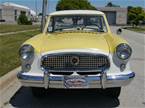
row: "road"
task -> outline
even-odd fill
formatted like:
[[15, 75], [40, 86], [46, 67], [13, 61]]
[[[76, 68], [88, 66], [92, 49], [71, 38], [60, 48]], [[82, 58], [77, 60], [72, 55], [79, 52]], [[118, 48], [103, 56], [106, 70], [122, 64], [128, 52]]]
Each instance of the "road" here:
[[[140, 33], [132, 32], [127, 30], [123, 30], [123, 32], [121, 35], [121, 37], [125, 38], [130, 44], [133, 48], [133, 55], [131, 61], [131, 67], [134, 72], [136, 72], [136, 76], [132, 83], [131, 84], [127, 86], [122, 88], [122, 91], [120, 96], [119, 99], [116, 99], [100, 94], [100, 92], [93, 90], [81, 91], [83, 90], [73, 91], [55, 90], [50, 91], [46, 97], [38, 99], [33, 97], [29, 88], [23, 88], [25, 87], [20, 88], [17, 92], [11, 99], [7, 105], [6, 104], [5, 108], [13, 107], [24, 108], [41, 108], [45, 107], [50, 108], [93, 108], [108, 107], [106, 108], [117, 107], [121, 108], [123, 107], [130, 108], [135, 107], [133, 108], [138, 108], [145, 107], [145, 88], [144, 78], [145, 74], [144, 69], [144, 60], [145, 40], [145, 35]], [[115, 32], [117, 28], [115, 27], [111, 27], [112, 31]]]

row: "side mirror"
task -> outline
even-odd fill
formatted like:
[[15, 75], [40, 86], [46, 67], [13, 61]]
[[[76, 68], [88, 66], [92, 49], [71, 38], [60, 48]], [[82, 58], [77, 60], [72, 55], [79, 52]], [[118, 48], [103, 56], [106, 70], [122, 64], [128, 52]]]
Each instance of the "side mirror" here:
[[119, 36], [122, 32], [122, 29], [120, 27], [117, 31], [117, 33]]

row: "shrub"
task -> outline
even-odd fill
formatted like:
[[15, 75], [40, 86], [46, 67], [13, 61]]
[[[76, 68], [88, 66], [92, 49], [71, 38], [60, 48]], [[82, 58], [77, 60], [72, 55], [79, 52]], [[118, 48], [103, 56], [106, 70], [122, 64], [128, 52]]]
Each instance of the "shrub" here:
[[27, 16], [23, 13], [21, 13], [18, 19], [18, 24], [23, 25], [32, 25], [32, 21], [28, 21], [28, 20]]

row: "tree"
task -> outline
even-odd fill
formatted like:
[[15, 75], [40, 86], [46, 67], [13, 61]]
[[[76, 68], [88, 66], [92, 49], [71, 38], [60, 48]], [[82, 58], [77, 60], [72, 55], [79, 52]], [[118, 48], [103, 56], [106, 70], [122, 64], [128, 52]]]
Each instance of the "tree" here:
[[38, 16], [42, 16], [42, 13], [39, 13]]
[[24, 14], [26, 13], [21, 13], [18, 19], [18, 24], [25, 25], [32, 25], [32, 22], [30, 21], [28, 21], [28, 19], [26, 15]]
[[144, 10], [140, 7], [128, 7], [128, 23], [133, 25], [134, 27], [134, 25], [137, 26], [142, 22], [145, 20], [145, 14]]
[[59, 0], [56, 7], [57, 12], [59, 10], [75, 10], [79, 9], [86, 10], [96, 10], [96, 8], [90, 4], [91, 3], [87, 0]]
[[109, 3], [105, 6], [108, 7], [121, 7], [118, 5], [116, 5], [111, 2], [107, 2]]

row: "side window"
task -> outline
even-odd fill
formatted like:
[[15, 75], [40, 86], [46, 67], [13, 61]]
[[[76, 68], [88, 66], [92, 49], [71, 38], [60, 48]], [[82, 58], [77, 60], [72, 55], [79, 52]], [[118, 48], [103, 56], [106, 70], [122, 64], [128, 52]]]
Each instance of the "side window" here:
[[101, 20], [102, 28], [103, 31], [106, 32], [107, 32], [107, 28], [103, 17], [99, 20]]
[[53, 32], [53, 26], [52, 28], [53, 19], [51, 17], [48, 27], [48, 32]]

